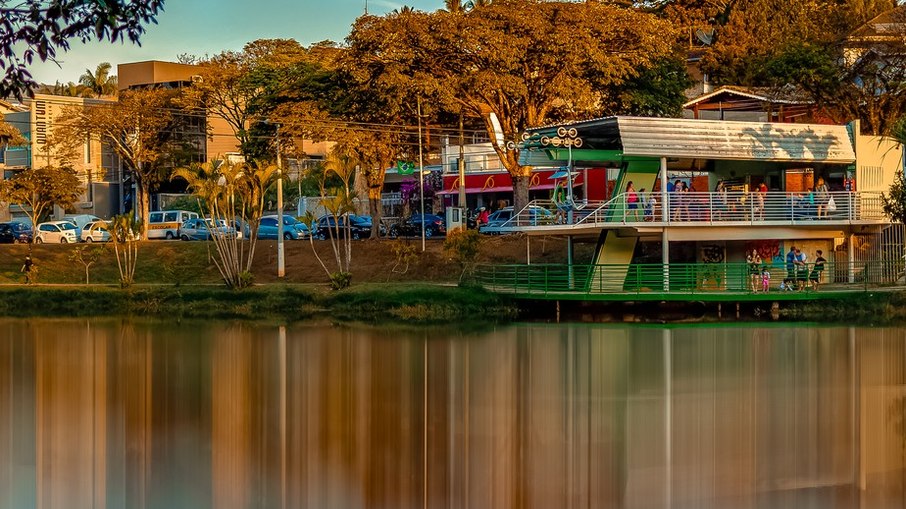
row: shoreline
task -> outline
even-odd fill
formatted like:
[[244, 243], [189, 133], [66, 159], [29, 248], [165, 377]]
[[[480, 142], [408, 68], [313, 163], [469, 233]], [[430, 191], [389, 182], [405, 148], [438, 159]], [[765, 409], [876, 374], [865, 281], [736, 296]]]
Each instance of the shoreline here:
[[673, 324], [754, 322], [805, 323], [853, 323], [876, 325], [906, 322], [906, 291], [869, 292], [831, 300], [788, 302], [778, 310], [772, 309], [770, 302], [744, 303], [738, 315], [726, 312], [720, 317], [715, 307], [699, 302], [653, 304], [649, 302], [607, 303], [568, 303], [557, 308], [555, 302], [516, 300], [475, 287], [425, 282], [363, 283], [341, 291], [330, 291], [325, 285], [305, 284], [260, 284], [237, 292], [222, 285], [138, 285], [125, 289], [110, 285], [0, 285], [0, 316], [12, 318], [43, 317], [148, 317], [168, 319], [277, 320], [291, 322], [322, 319], [343, 323], [437, 325], [476, 326], [520, 321], [594, 323], [669, 323]]

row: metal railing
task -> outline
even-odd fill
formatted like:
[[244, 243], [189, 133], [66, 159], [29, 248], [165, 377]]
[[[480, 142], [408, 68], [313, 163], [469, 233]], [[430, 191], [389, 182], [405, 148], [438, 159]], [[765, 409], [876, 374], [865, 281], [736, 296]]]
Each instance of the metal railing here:
[[813, 194], [772, 191], [766, 192], [733, 192], [634, 193], [634, 199], [624, 192], [607, 201], [585, 202], [570, 205], [558, 204], [550, 200], [534, 200], [497, 229], [502, 232], [549, 227], [575, 227], [654, 223], [661, 225], [697, 225], [746, 224], [755, 225], [772, 224], [809, 225], [817, 222], [844, 223], [883, 222], [888, 220], [883, 210], [882, 192], [832, 192], [823, 197]]
[[474, 273], [475, 282], [493, 292], [526, 295], [593, 294], [628, 294], [661, 293], [690, 295], [721, 292], [740, 293], [752, 293], [763, 290], [762, 269], [766, 269], [770, 275], [768, 287], [770, 293], [779, 293], [783, 282], [785, 292], [790, 284], [795, 292], [800, 286], [811, 289], [811, 279], [818, 278], [819, 287], [841, 290], [868, 290], [902, 283], [906, 270], [903, 259], [852, 263], [827, 262], [823, 271], [815, 271], [813, 263], [804, 269], [788, 271], [785, 264], [766, 264], [754, 275], [747, 263], [691, 263], [618, 265], [614, 264], [584, 265], [549, 264], [513, 265], [478, 265]]

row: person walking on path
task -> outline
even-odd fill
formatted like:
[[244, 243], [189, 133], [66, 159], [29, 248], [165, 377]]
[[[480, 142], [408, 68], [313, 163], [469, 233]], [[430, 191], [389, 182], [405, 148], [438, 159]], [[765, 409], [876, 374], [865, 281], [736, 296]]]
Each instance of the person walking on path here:
[[761, 284], [761, 268], [762, 260], [756, 249], [753, 249], [746, 259], [751, 291], [757, 293]]
[[821, 250], [816, 250], [816, 257], [809, 279], [813, 290], [817, 291], [827, 260], [823, 256]]
[[34, 264], [29, 254], [25, 259], [24, 264], [20, 270], [20, 272], [23, 272], [25, 277], [25, 284], [32, 284], [33, 280], [32, 281], [33, 276]]

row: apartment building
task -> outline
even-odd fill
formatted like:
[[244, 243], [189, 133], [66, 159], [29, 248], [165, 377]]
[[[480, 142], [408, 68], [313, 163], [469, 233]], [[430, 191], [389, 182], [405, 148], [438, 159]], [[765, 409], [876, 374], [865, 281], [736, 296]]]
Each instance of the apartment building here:
[[[91, 214], [106, 217], [120, 212], [120, 198], [119, 183], [121, 178], [119, 160], [115, 153], [97, 139], [86, 137], [85, 142], [72, 154], [64, 154], [51, 143], [55, 130], [59, 124], [61, 115], [70, 108], [111, 102], [104, 100], [39, 94], [35, 96], [20, 103], [0, 102], [0, 113], [5, 121], [19, 130], [28, 143], [23, 146], [2, 147], [0, 159], [0, 170], [4, 179], [12, 177], [15, 173], [31, 167], [56, 166], [67, 164], [75, 169], [84, 187], [81, 198], [70, 211], [54, 210], [54, 217], [60, 217], [65, 213]], [[0, 219], [6, 220], [24, 218], [27, 212], [16, 205], [0, 207]]]

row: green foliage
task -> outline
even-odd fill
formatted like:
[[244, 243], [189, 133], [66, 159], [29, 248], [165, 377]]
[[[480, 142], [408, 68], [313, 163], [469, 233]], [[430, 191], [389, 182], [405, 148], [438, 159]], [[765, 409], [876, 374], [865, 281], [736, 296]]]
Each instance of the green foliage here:
[[13, 96], [20, 99], [37, 84], [26, 69], [35, 59], [55, 61], [58, 50], [67, 51], [71, 40], [75, 39], [84, 43], [93, 40], [125, 41], [138, 42], [145, 29], [144, 25], [155, 23], [157, 14], [163, 10], [164, 0], [119, 0], [114, 2], [75, 0], [26, 0], [0, 3], [0, 18], [5, 26], [0, 31], [0, 54], [0, 69], [5, 69], [4, 76], [0, 82], [0, 97]]
[[167, 208], [171, 210], [184, 210], [197, 213], [201, 216], [205, 216], [205, 209], [203, 204], [199, 202], [199, 198], [194, 195], [184, 195], [186, 196], [181, 196], [172, 200], [167, 204]]
[[335, 272], [330, 275], [330, 285], [331, 289], [335, 290], [339, 290], [347, 288], [351, 285], [352, 274], [348, 272]]
[[113, 66], [108, 62], [102, 62], [97, 66], [95, 72], [88, 69], [79, 79], [81, 85], [96, 97], [117, 95], [117, 76], [109, 74]]
[[694, 84], [687, 72], [684, 58], [679, 54], [662, 58], [641, 70], [638, 75], [628, 78], [625, 82], [603, 91], [603, 95], [608, 98], [605, 114], [610, 115], [625, 115], [655, 117], [681, 117], [683, 104], [688, 100], [684, 92]]
[[882, 193], [882, 198], [884, 203], [883, 208], [885, 214], [893, 221], [901, 223], [906, 223], [906, 182], [903, 171], [899, 170], [896, 174], [895, 178], [887, 193]]

